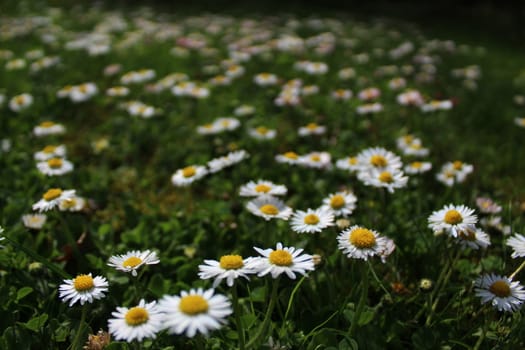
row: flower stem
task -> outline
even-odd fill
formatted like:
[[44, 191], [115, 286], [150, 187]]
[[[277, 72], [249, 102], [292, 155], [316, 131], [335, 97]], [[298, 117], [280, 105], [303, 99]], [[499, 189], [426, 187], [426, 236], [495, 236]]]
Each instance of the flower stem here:
[[521, 265], [509, 276], [509, 279], [512, 280], [525, 266], [525, 261], [523, 261]]
[[81, 348], [79, 343], [83, 329], [83, 325], [84, 325], [87, 312], [87, 304], [82, 307], [81, 315], [81, 319], [79, 325], [79, 327], [77, 331], [71, 347], [72, 350], [76, 350]]
[[368, 267], [364, 262], [361, 266], [361, 276], [362, 280], [361, 289], [361, 296], [353, 318], [349, 332], [349, 337], [353, 337], [358, 324], [359, 319], [366, 303], [368, 295]]
[[245, 348], [245, 337], [244, 330], [241, 319], [241, 313], [242, 311], [239, 304], [239, 301], [237, 288], [238, 288], [237, 284], [236, 282], [234, 286], [232, 289], [232, 294], [233, 304], [235, 316], [236, 327], [237, 329], [239, 340], [239, 348], [240, 350], [244, 350]]
[[279, 279], [274, 279], [273, 285], [269, 303], [265, 317], [256, 334], [246, 345], [247, 349], [257, 348], [259, 340], [266, 332], [266, 329], [269, 323], [270, 323], [271, 315], [276, 304], [277, 298], [277, 294]]

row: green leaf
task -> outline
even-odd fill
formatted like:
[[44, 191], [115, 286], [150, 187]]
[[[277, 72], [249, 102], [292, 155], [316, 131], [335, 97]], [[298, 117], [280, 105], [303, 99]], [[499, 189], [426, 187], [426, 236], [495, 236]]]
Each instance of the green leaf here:
[[33, 318], [23, 325], [28, 329], [36, 332], [40, 330], [44, 325], [48, 318], [48, 315], [44, 313], [44, 314], [38, 316]]
[[25, 297], [30, 294], [33, 290], [31, 287], [22, 287], [17, 291], [16, 302], [17, 302]]
[[157, 274], [153, 275], [149, 282], [148, 286], [148, 290], [153, 293], [156, 297], [161, 297], [165, 292], [164, 284], [164, 280], [161, 274]]
[[371, 322], [373, 319], [375, 315], [373, 309], [367, 309], [369, 310], [364, 310], [361, 314], [357, 323], [358, 323], [359, 326], [363, 326]]

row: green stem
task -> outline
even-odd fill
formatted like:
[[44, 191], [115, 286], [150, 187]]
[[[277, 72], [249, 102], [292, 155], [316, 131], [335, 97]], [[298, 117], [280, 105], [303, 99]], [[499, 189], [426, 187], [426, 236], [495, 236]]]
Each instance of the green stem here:
[[512, 280], [525, 266], [525, 261], [523, 261], [521, 265], [509, 276], [509, 279]]
[[391, 294], [389, 292], [380, 280], [375, 271], [369, 259], [367, 262], [371, 273], [374, 278], [379, 285], [382, 290], [387, 294], [389, 298], [391, 298]]
[[236, 282], [232, 289], [232, 295], [235, 318], [236, 325], [239, 339], [239, 348], [240, 350], [244, 350], [245, 348], [245, 337], [244, 330], [241, 319], [241, 313], [242, 311], [239, 304], [239, 301], [237, 288], [238, 288], [237, 284]]
[[349, 332], [350, 337], [353, 337], [358, 324], [359, 319], [366, 303], [368, 295], [368, 269], [364, 262], [361, 266], [362, 285], [361, 286], [361, 296], [353, 318]]
[[276, 304], [277, 298], [277, 294], [279, 279], [275, 279], [273, 285], [271, 294], [268, 308], [265, 317], [256, 334], [246, 345], [248, 349], [252, 348], [256, 348], [256, 345], [258, 345], [260, 338], [266, 333], [266, 329], [269, 323], [270, 323], [271, 315]]
[[83, 332], [83, 325], [84, 325], [87, 312], [87, 305], [82, 306], [81, 318], [78, 330], [76, 334], [72, 344], [71, 347], [72, 350], [76, 350], [81, 348], [79, 343], [81, 336]]

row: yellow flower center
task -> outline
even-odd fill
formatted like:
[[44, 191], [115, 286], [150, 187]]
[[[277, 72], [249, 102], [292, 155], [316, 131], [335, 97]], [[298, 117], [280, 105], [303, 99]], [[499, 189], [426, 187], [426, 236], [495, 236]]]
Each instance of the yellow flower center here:
[[73, 281], [74, 288], [79, 292], [90, 290], [94, 287], [94, 283], [93, 278], [89, 275], [78, 275]]
[[124, 261], [123, 263], [123, 267], [128, 267], [133, 268], [137, 266], [142, 263], [142, 259], [138, 257], [132, 256]]
[[261, 212], [267, 215], [276, 215], [279, 213], [279, 209], [275, 206], [271, 204], [265, 204], [259, 208]]
[[355, 157], [351, 157], [348, 159], [348, 163], [351, 165], [356, 165], [357, 163], [357, 158]]
[[206, 129], [212, 129], [213, 128], [213, 124], [206, 124], [202, 126]]
[[54, 152], [56, 150], [57, 146], [49, 145], [47, 145], [47, 146], [43, 148], [42, 152], [45, 153], [50, 154]]
[[50, 201], [57, 198], [62, 194], [62, 190], [58, 188], [51, 188], [53, 189], [49, 189], [43, 196], [43, 199], [47, 201]]
[[490, 292], [497, 296], [501, 298], [507, 297], [511, 295], [511, 292], [509, 284], [505, 281], [501, 280], [498, 280], [493, 283], [489, 288]]
[[373, 155], [370, 159], [370, 164], [376, 167], [385, 167], [387, 164], [387, 160], [381, 155]]
[[286, 152], [284, 155], [284, 157], [291, 159], [297, 159], [298, 157], [298, 155], [294, 152]]
[[454, 161], [453, 164], [453, 168], [456, 170], [460, 170], [462, 168], [463, 164], [461, 161]]
[[205, 313], [209, 307], [208, 303], [202, 296], [198, 295], [189, 295], [184, 297], [180, 299], [179, 307], [180, 311], [186, 314], [191, 315], [196, 315], [201, 313]]
[[315, 123], [308, 123], [310, 124], [306, 125], [306, 128], [311, 131], [312, 131], [318, 128], [318, 125]]
[[189, 166], [182, 169], [182, 173], [185, 178], [188, 178], [194, 176], [196, 174], [196, 170], [195, 167], [191, 166]]
[[314, 162], [318, 162], [322, 159], [321, 158], [319, 155], [315, 154], [315, 155], [310, 156], [310, 160]]
[[63, 200], [61, 204], [63, 208], [68, 209], [75, 207], [76, 203], [76, 200], [74, 198], [71, 198]]
[[55, 123], [50, 121], [45, 121], [41, 123], [40, 122], [40, 127], [47, 128], [51, 127], [55, 125]]
[[271, 189], [271, 187], [267, 185], [263, 184], [260, 184], [255, 187], [255, 191], [259, 193], [266, 193], [270, 191]]
[[224, 127], [228, 127], [230, 125], [230, 121], [229, 120], [225, 120], [221, 122], [221, 125]]
[[304, 223], [308, 225], [314, 225], [318, 224], [320, 220], [318, 216], [315, 214], [309, 214], [304, 217]]
[[25, 101], [25, 96], [19, 96], [15, 97], [15, 103], [18, 105], [20, 105], [24, 103]]
[[227, 270], [234, 269], [239, 269], [243, 267], [244, 265], [242, 257], [239, 255], [225, 255], [220, 258], [220, 267]]
[[288, 252], [284, 250], [274, 250], [276, 251], [272, 251], [269, 255], [269, 260], [272, 264], [280, 266], [289, 266], [293, 264], [293, 260], [292, 255]]
[[451, 209], [445, 213], [444, 219], [445, 223], [452, 225], [454, 225], [462, 222], [463, 220], [462, 216], [461, 215], [457, 210], [453, 209]]
[[49, 167], [54, 168], [59, 168], [63, 166], [63, 162], [61, 158], [52, 158], [47, 161]]
[[335, 195], [331, 197], [330, 202], [330, 206], [335, 209], [339, 209], [343, 207], [345, 204], [345, 200], [343, 196], [341, 195]]
[[374, 247], [376, 243], [376, 238], [372, 231], [365, 228], [355, 228], [351, 233], [349, 239], [350, 243], [356, 247], [360, 249], [365, 249]]
[[392, 183], [393, 181], [393, 177], [391, 173], [387, 171], [383, 171], [385, 172], [380, 173], [379, 178], [380, 181], [386, 183]]
[[130, 309], [129, 309], [125, 316], [125, 320], [128, 325], [131, 326], [137, 326], [147, 322], [149, 319], [149, 315], [146, 309], [141, 307], [134, 307]]
[[268, 133], [269, 129], [263, 126], [260, 126], [256, 128], [257, 133], [261, 134], [262, 135], [266, 135]]
[[412, 162], [411, 165], [412, 168], [416, 169], [420, 169], [422, 166], [422, 162], [415, 161], [417, 162]]

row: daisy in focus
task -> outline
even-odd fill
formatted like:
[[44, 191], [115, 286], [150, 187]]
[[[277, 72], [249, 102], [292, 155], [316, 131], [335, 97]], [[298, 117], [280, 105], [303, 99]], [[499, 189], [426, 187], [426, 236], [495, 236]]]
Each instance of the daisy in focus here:
[[292, 216], [290, 220], [290, 224], [293, 231], [300, 233], [313, 233], [320, 232], [327, 227], [334, 225], [334, 215], [332, 211], [328, 209], [321, 208], [317, 209], [308, 209], [305, 211], [297, 210]]
[[254, 262], [254, 267], [257, 271], [259, 277], [260, 277], [270, 274], [274, 280], [284, 273], [291, 279], [296, 279], [296, 274], [300, 274], [306, 277], [306, 273], [315, 269], [312, 255], [306, 254], [301, 254], [304, 249], [297, 249], [293, 247], [285, 247], [279, 242], [276, 246], [275, 250], [270, 248], [266, 249], [254, 248], [262, 257], [257, 258]]
[[286, 195], [287, 191], [286, 186], [282, 185], [275, 184], [272, 182], [264, 180], [259, 180], [257, 181], [251, 181], [245, 185], [241, 186], [239, 195], [243, 197], [257, 197], [266, 195], [275, 196], [279, 196]]
[[138, 305], [132, 308], [122, 307], [117, 307], [117, 311], [112, 312], [113, 318], [108, 320], [108, 328], [110, 333], [114, 336], [116, 340], [124, 340], [131, 343], [134, 340], [141, 341], [146, 338], [155, 338], [157, 333], [162, 329], [163, 314], [160, 311], [158, 306], [155, 301], [147, 303], [142, 298]]
[[43, 194], [42, 198], [32, 206], [33, 210], [41, 212], [48, 211], [58, 206], [59, 206], [60, 202], [72, 198], [75, 194], [75, 190], [63, 190], [59, 188], [51, 188]]
[[70, 307], [78, 301], [83, 305], [87, 302], [91, 303], [95, 300], [105, 297], [104, 293], [108, 291], [108, 282], [104, 277], [98, 276], [93, 278], [91, 273], [86, 275], [82, 274], [73, 279], [63, 281], [65, 282], [59, 286], [59, 296], [63, 302], [69, 302]]
[[436, 235], [444, 232], [454, 237], [457, 237], [459, 231], [464, 231], [468, 229], [470, 225], [475, 225], [477, 222], [477, 218], [474, 214], [474, 210], [462, 205], [457, 205], [449, 204], [442, 209], [433, 212], [428, 219], [428, 227], [432, 229]]
[[323, 204], [321, 208], [327, 210], [331, 210], [334, 214], [334, 216], [341, 216], [345, 217], [350, 215], [356, 207], [357, 198], [352, 192], [346, 191], [338, 192], [329, 195], [323, 199]]
[[518, 233], [515, 233], [512, 237], [508, 238], [506, 242], [506, 245], [511, 247], [513, 250], [513, 252], [511, 256], [513, 258], [525, 257], [525, 236], [522, 235]]
[[171, 176], [171, 181], [175, 186], [179, 187], [183, 187], [188, 186], [195, 181], [200, 179], [204, 177], [208, 172], [205, 166], [196, 165], [192, 165], [178, 170]]
[[180, 295], [169, 296], [164, 296], [159, 302], [159, 310], [164, 313], [162, 324], [164, 328], [171, 334], [184, 334], [188, 337], [193, 337], [198, 333], [206, 335], [211, 331], [218, 329], [227, 322], [226, 318], [233, 313], [230, 301], [223, 294], [215, 294], [213, 289], [204, 290], [200, 288], [198, 289], [190, 289], [190, 291], [182, 291]]
[[212, 260], [204, 260], [204, 264], [199, 265], [199, 277], [202, 279], [209, 279], [214, 278], [213, 287], [214, 289], [225, 279], [228, 287], [232, 287], [237, 278], [242, 277], [248, 280], [249, 279], [248, 275], [255, 273], [251, 265], [253, 258], [248, 258], [244, 259], [239, 255], [223, 255], [218, 261]]
[[368, 260], [369, 257], [378, 256], [383, 258], [389, 255], [395, 248], [393, 241], [385, 237], [380, 236], [378, 232], [356, 225], [355, 225], [339, 233], [337, 238], [339, 248], [348, 258]]
[[475, 282], [475, 290], [476, 296], [481, 297], [481, 302], [484, 304], [488, 302], [499, 311], [513, 312], [521, 308], [521, 306], [525, 300], [525, 292], [522, 285], [517, 281], [513, 281], [507, 277], [494, 274], [487, 274], [477, 278]]
[[143, 251], [130, 251], [125, 254], [121, 255], [117, 255], [110, 257], [109, 261], [107, 265], [115, 268], [120, 271], [129, 272], [135, 277], [137, 276], [137, 271], [141, 266], [145, 265], [149, 265], [158, 264], [160, 261], [157, 256], [156, 252], [153, 252], [149, 250]]
[[292, 214], [292, 209], [286, 205], [283, 201], [271, 196], [261, 196], [254, 199], [247, 203], [246, 208], [253, 214], [261, 217], [268, 221], [272, 219], [278, 219], [287, 220]]

